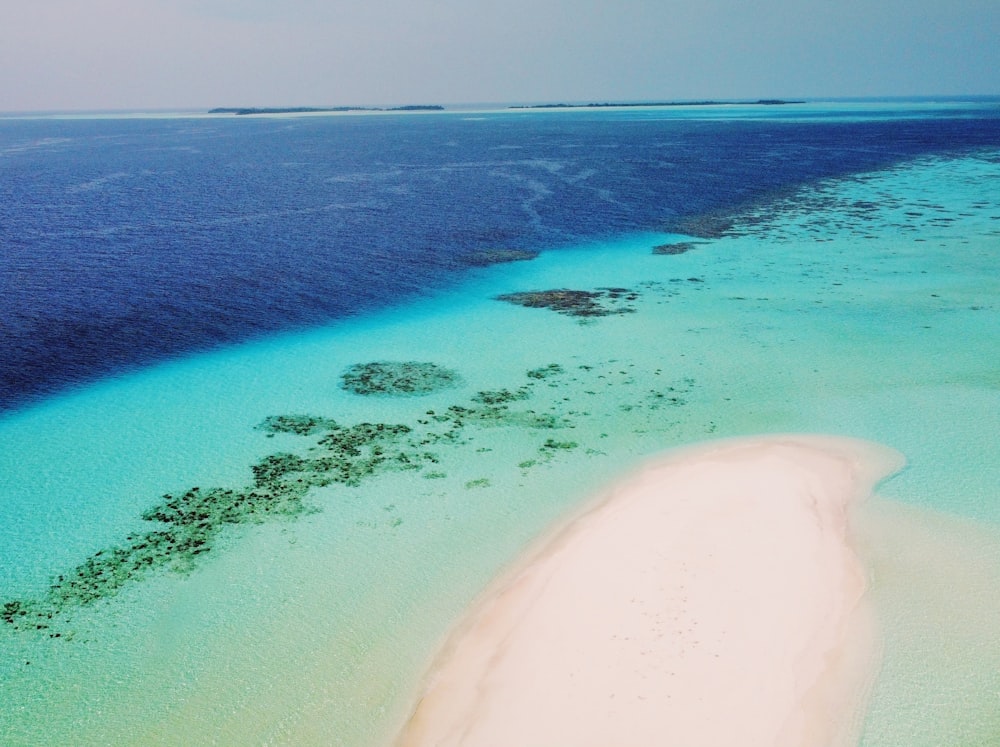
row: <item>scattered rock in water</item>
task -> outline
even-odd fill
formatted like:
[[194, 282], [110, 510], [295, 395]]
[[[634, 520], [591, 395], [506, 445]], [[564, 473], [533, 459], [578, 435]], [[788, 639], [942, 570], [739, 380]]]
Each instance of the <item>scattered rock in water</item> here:
[[341, 385], [344, 389], [360, 395], [405, 396], [420, 396], [457, 386], [462, 381], [456, 371], [428, 362], [404, 362], [379, 361], [351, 365], [341, 376]]
[[545, 308], [566, 315], [585, 318], [633, 313], [635, 309], [626, 303], [638, 299], [639, 293], [625, 288], [599, 288], [594, 291], [561, 289], [521, 292], [499, 295], [496, 299], [530, 308]]
[[652, 252], [655, 255], [678, 255], [686, 253], [706, 243], [707, 242], [679, 242], [675, 243], [668, 243], [659, 245], [653, 247]]
[[484, 267], [496, 264], [533, 260], [539, 256], [539, 252], [519, 249], [494, 248], [475, 251], [464, 256], [463, 260], [466, 264], [477, 267]]

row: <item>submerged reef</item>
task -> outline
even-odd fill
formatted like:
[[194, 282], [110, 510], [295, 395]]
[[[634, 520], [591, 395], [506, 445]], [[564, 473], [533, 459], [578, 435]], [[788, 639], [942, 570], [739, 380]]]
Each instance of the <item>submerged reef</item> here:
[[[268, 455], [250, 467], [252, 482], [240, 488], [190, 488], [182, 492], [167, 494], [142, 514], [142, 519], [152, 525], [149, 531], [127, 535], [122, 542], [96, 552], [76, 567], [53, 578], [47, 590], [36, 597], [5, 601], [0, 608], [0, 621], [19, 631], [40, 631], [59, 639], [68, 619], [79, 610], [115, 596], [127, 585], [158, 571], [191, 573], [203, 557], [216, 550], [226, 528], [295, 518], [322, 509], [306, 500], [312, 488], [336, 485], [357, 486], [369, 479], [391, 472], [414, 471], [434, 480], [447, 476], [440, 468], [442, 456], [431, 447], [466, 444], [465, 430], [469, 427], [521, 427], [544, 431], [574, 427], [570, 419], [551, 413], [511, 407], [530, 399], [538, 380], [563, 374], [563, 367], [555, 363], [527, 372], [525, 384], [517, 389], [482, 390], [462, 404], [453, 404], [442, 411], [430, 410], [410, 424], [361, 422], [346, 426], [329, 417], [298, 414], [269, 416], [255, 428], [270, 438], [294, 436], [310, 439], [308, 447], [295, 453], [286, 450]], [[431, 363], [411, 364], [359, 364], [350, 370], [370, 373], [361, 387], [365, 393], [406, 392], [455, 384], [458, 374]], [[538, 453], [548, 460], [556, 450], [576, 447], [576, 443], [543, 439]], [[488, 477], [470, 483], [475, 487], [489, 486]]]
[[678, 255], [686, 253], [704, 244], [706, 242], [677, 242], [675, 243], [668, 243], [654, 246], [652, 252], [655, 255]]
[[457, 372], [428, 362], [401, 362], [380, 361], [352, 365], [341, 375], [341, 387], [358, 395], [414, 396], [423, 395], [457, 386], [461, 380]]
[[496, 264], [533, 260], [539, 256], [539, 252], [518, 249], [492, 248], [475, 251], [463, 256], [462, 260], [469, 265], [479, 267], [484, 267]]
[[285, 452], [270, 455], [251, 466], [252, 484], [238, 489], [193, 487], [179, 494], [164, 494], [159, 502], [142, 513], [142, 519], [157, 526], [150, 531], [126, 536], [123, 543], [97, 552], [71, 571], [55, 577], [43, 597], [6, 602], [0, 610], [0, 619], [20, 630], [48, 630], [55, 622], [76, 609], [115, 595], [126, 583], [138, 581], [151, 572], [162, 569], [184, 573], [193, 570], [199, 557], [214, 550], [222, 531], [229, 526], [293, 518], [319, 509], [304, 502], [311, 487], [335, 484], [358, 485], [366, 478], [391, 470], [420, 469], [424, 464], [436, 462], [436, 457], [403, 441], [412, 430], [406, 425], [362, 423], [343, 427], [331, 419], [305, 416], [268, 417], [258, 428], [272, 435], [279, 432], [300, 435], [323, 434], [309, 457]]
[[[286, 414], [268, 416], [254, 428], [282, 447], [249, 466], [248, 483], [240, 487], [194, 487], [163, 495], [140, 515], [150, 526], [92, 554], [79, 565], [52, 578], [47, 589], [27, 598], [0, 600], [0, 621], [10, 630], [59, 638], [69, 637], [74, 616], [119, 594], [123, 589], [157, 573], [190, 573], [225, 545], [234, 532], [267, 522], [293, 520], [323, 510], [321, 488], [352, 488], [389, 473], [410, 472], [430, 481], [448, 478], [448, 468], [469, 457], [465, 450], [482, 428], [521, 428], [536, 436], [527, 438], [528, 453], [521, 453], [512, 464], [524, 474], [578, 450], [595, 455], [603, 452], [554, 432], [575, 429], [579, 418], [591, 416], [557, 391], [542, 407], [531, 407], [537, 393], [587, 379], [585, 396], [596, 396], [598, 387], [619, 390], [634, 383], [632, 364], [613, 360], [569, 366], [553, 362], [525, 371], [519, 386], [481, 390], [453, 404], [412, 414], [405, 422], [345, 424], [326, 415]], [[407, 394], [423, 386], [448, 386], [457, 382], [457, 373], [430, 363], [352, 365], [350, 371], [366, 373], [363, 392], [379, 393], [399, 387]], [[683, 406], [695, 383], [687, 377], [638, 394], [631, 402], [620, 405], [616, 414], [640, 408], [653, 418], [646, 427], [670, 427], [670, 421], [654, 411]], [[461, 482], [469, 489], [490, 487], [492, 474]], [[632, 293], [623, 289], [604, 289], [600, 299]], [[403, 519], [396, 517], [390, 527], [397, 527]]]
[[692, 216], [688, 216], [672, 221], [665, 228], [670, 232], [703, 239], [717, 239], [735, 234], [736, 215], [731, 212], [714, 211]]
[[636, 291], [625, 288], [599, 288], [593, 291], [581, 290], [559, 289], [539, 291], [518, 292], [500, 295], [496, 299], [530, 308], [546, 308], [561, 314], [577, 317], [599, 317], [631, 313], [636, 310], [627, 303], [638, 299], [639, 295]]
[[266, 431], [270, 437], [277, 433], [290, 433], [304, 436], [323, 431], [335, 429], [338, 425], [334, 419], [304, 415], [282, 415], [280, 416], [269, 416], [257, 428]]
[[547, 366], [529, 370], [527, 373], [528, 378], [542, 380], [565, 373], [565, 371], [561, 365], [553, 363]]

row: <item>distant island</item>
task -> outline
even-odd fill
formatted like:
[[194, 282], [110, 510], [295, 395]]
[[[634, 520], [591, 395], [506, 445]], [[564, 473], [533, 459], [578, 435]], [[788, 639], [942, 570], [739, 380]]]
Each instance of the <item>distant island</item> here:
[[209, 110], [208, 114], [232, 114], [240, 116], [244, 115], [267, 114], [312, 113], [317, 113], [367, 111], [371, 112], [390, 111], [396, 112], [417, 111], [443, 111], [445, 107], [437, 105], [409, 105], [389, 108], [344, 106], [340, 107], [282, 107], [278, 108], [236, 107], [232, 108], [222, 107]]
[[798, 100], [768, 99], [760, 99], [752, 101], [728, 101], [712, 100], [659, 102], [599, 103], [578, 104], [556, 103], [511, 106], [510, 109], [549, 109], [572, 108], [611, 108], [634, 107], [664, 107], [742, 105], [777, 105], [802, 104], [806, 101]]

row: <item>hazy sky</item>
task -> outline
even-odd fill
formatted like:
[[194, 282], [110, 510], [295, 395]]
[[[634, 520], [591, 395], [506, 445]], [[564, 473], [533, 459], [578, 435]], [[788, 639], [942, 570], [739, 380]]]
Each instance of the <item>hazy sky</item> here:
[[925, 94], [1000, 94], [1000, 0], [479, 0], [0, 0], [0, 111], [70, 109], [188, 108], [247, 105], [332, 105], [533, 101], [918, 95]]

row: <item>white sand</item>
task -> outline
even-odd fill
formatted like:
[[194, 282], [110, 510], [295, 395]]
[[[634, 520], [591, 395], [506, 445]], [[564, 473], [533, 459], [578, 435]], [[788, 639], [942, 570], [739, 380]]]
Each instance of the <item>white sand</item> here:
[[875, 482], [901, 466], [899, 454], [869, 443], [845, 439], [789, 436], [722, 441], [674, 453], [645, 469], [539, 545], [524, 562], [496, 583], [453, 635], [432, 668], [414, 712], [399, 739], [398, 745], [557, 747], [669, 745], [726, 747], [847, 745], [856, 739], [877, 656], [871, 617], [863, 603], [866, 575], [849, 541], [848, 506], [868, 495]]

